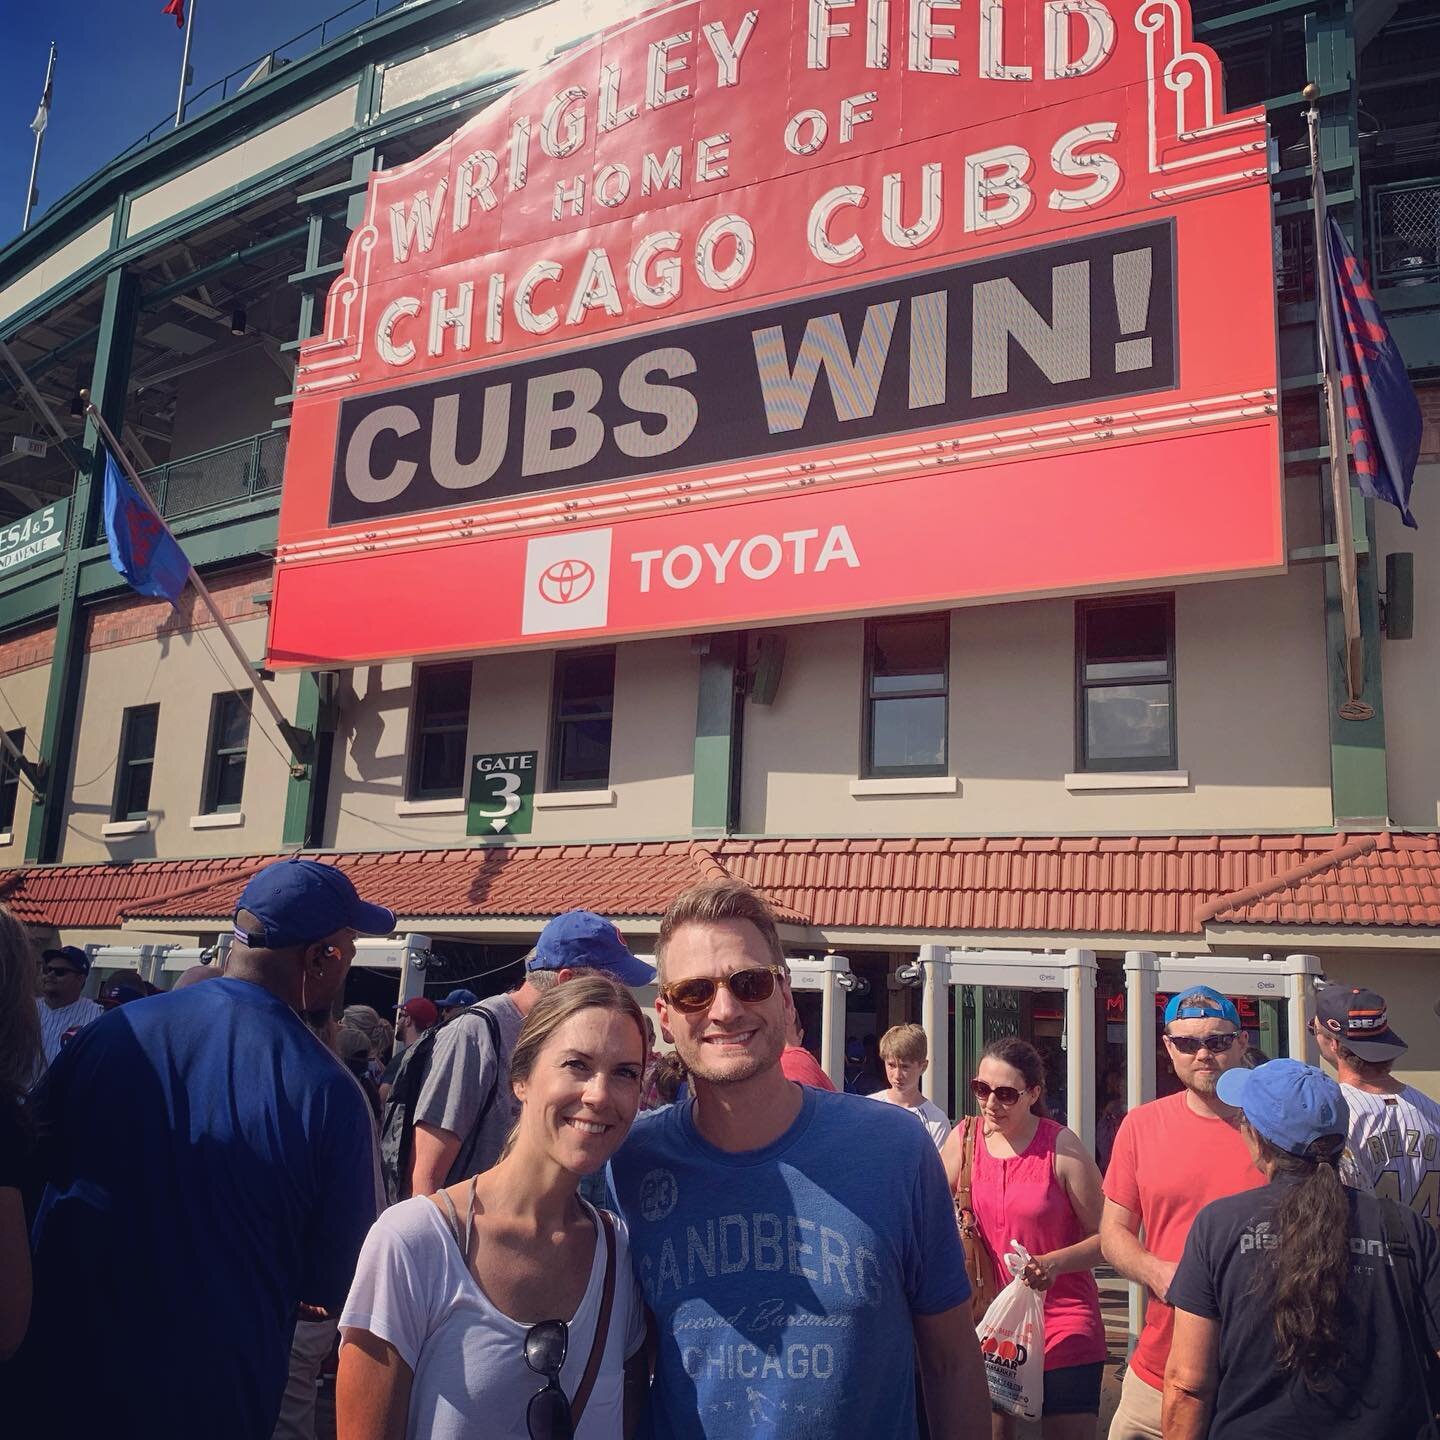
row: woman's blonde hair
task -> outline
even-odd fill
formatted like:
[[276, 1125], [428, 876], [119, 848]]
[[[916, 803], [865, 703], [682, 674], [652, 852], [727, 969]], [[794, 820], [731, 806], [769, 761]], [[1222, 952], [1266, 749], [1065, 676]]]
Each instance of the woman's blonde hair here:
[[[600, 1009], [625, 1016], [634, 1023], [640, 1043], [640, 1062], [643, 1066], [650, 1045], [644, 1014], [631, 991], [603, 974], [592, 972], [568, 979], [543, 993], [527, 1014], [510, 1058], [510, 1085], [528, 1082], [541, 1052], [559, 1028], [576, 1015], [588, 1009]], [[519, 1127], [518, 1120], [506, 1141], [501, 1158], [507, 1156], [514, 1146]]]
[[22, 1098], [36, 1079], [41, 1055], [40, 1032], [35, 1000], [35, 959], [34, 948], [25, 929], [4, 907], [0, 905], [0, 1098]]

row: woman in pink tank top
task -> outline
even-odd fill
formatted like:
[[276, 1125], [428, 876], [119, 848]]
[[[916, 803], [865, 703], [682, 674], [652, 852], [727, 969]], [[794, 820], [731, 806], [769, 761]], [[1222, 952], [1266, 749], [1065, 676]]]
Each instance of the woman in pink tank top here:
[[[993, 1042], [982, 1057], [972, 1088], [980, 1102], [980, 1131], [974, 1149], [972, 1202], [982, 1237], [996, 1262], [998, 1287], [1011, 1279], [1000, 1258], [1015, 1239], [1033, 1256], [1025, 1281], [1044, 1293], [1045, 1375], [1042, 1434], [1048, 1440], [1093, 1440], [1098, 1416], [1103, 1365], [1107, 1351], [1093, 1266], [1101, 1261], [1098, 1228], [1103, 1202], [1099, 1169], [1072, 1132], [1044, 1115], [1044, 1064], [1034, 1047], [1017, 1037]], [[1012, 1440], [1015, 1422], [1010, 1416], [992, 1415], [992, 1440]]]

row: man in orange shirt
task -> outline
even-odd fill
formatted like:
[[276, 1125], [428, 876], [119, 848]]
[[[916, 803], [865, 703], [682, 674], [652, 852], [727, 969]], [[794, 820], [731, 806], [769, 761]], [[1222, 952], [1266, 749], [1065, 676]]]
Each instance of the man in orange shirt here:
[[1222, 1072], [1243, 1067], [1248, 1040], [1233, 1002], [1209, 987], [1197, 986], [1172, 997], [1165, 1011], [1165, 1046], [1183, 1090], [1130, 1111], [1120, 1125], [1104, 1180], [1105, 1203], [1100, 1230], [1104, 1258], [1122, 1274], [1151, 1291], [1144, 1327], [1124, 1378], [1121, 1399], [1109, 1431], [1109, 1440], [1162, 1440], [1161, 1405], [1165, 1367], [1171, 1340], [1173, 1312], [1165, 1300], [1194, 1218], [1208, 1202], [1264, 1184], [1238, 1129], [1238, 1113], [1219, 1099], [1215, 1087]]

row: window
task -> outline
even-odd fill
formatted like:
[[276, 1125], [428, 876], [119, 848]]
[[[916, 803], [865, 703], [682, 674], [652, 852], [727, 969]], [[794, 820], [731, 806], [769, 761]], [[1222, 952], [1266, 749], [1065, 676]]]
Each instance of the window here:
[[159, 704], [126, 708], [123, 713], [120, 750], [117, 768], [116, 788], [112, 819], [116, 821], [147, 818], [157, 736]]
[[563, 652], [557, 655], [553, 696], [550, 783], [551, 789], [577, 789], [605, 787], [609, 781], [614, 695], [615, 652], [613, 648], [600, 651]]
[[948, 768], [948, 615], [869, 621], [866, 634], [865, 775], [870, 776], [909, 776], [944, 775]]
[[[10, 833], [13, 828], [20, 776], [19, 768], [10, 750], [0, 746], [0, 833]], [[19, 750], [23, 752], [25, 733], [23, 727], [6, 732], [8, 740]]]
[[243, 789], [251, 712], [251, 695], [232, 692], [217, 694], [213, 699], [210, 726], [202, 813], [234, 812], [240, 809]]
[[1084, 602], [1077, 607], [1077, 765], [1081, 771], [1175, 769], [1177, 764], [1174, 692], [1174, 619], [1173, 596], [1155, 599]]
[[415, 799], [458, 797], [464, 794], [472, 665], [468, 662], [431, 666], [417, 670], [410, 792]]

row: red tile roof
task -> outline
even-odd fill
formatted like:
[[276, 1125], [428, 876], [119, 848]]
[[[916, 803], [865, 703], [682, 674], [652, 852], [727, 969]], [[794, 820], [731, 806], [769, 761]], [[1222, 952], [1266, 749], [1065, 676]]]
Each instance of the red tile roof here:
[[1201, 923], [1264, 925], [1301, 925], [1314, 929], [1337, 924], [1374, 928], [1407, 927], [1440, 928], [1440, 836], [1386, 832], [1335, 845], [1328, 853], [1308, 858], [1236, 893], [1219, 896], [1199, 909]]
[[[1374, 835], [906, 838], [902, 839], [745, 839], [324, 854], [315, 857], [343, 867], [362, 893], [393, 906], [408, 922], [462, 918], [539, 918], [581, 904], [616, 917], [658, 917], [673, 894], [700, 878], [732, 874], [767, 894], [787, 922], [837, 929], [1167, 936], [1202, 935], [1207, 923], [1302, 926], [1440, 927], [1440, 835]], [[227, 920], [246, 877], [274, 855], [224, 859], [29, 869], [0, 873], [0, 897], [25, 922], [68, 928], [111, 928], [123, 919], [205, 929]]]
[[[342, 867], [362, 894], [393, 907], [407, 919], [469, 917], [512, 918], [549, 916], [580, 905], [616, 918], [660, 915], [671, 896], [697, 881], [725, 874], [706, 847], [694, 842], [677, 842], [514, 847], [470, 847], [452, 850], [323, 854], [312, 857]], [[244, 876], [207, 877], [179, 891], [127, 907], [126, 918], [147, 920], [206, 921], [229, 917]], [[272, 856], [247, 860], [247, 873], [268, 861]], [[783, 919], [804, 922], [781, 904]]]
[[0, 900], [23, 924], [69, 929], [105, 929], [119, 926], [125, 908], [197, 883], [249, 871], [257, 863], [252, 856], [232, 859], [157, 860], [65, 866], [39, 866], [0, 871]]

